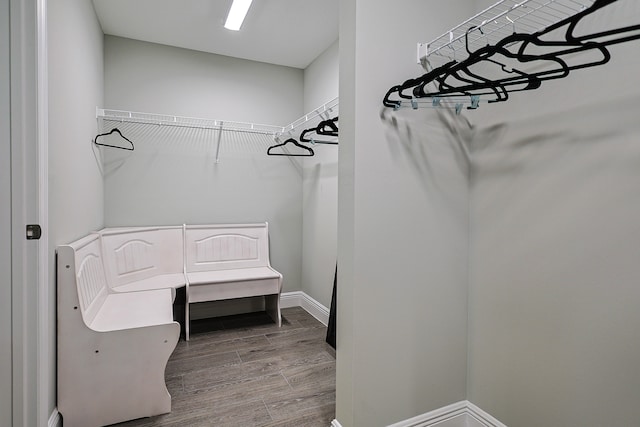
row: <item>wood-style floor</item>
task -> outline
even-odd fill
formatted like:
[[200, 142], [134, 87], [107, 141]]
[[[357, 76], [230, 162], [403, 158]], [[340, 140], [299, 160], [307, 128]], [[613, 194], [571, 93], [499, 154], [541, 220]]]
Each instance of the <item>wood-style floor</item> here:
[[335, 352], [325, 341], [326, 327], [301, 308], [282, 309], [282, 327], [278, 328], [264, 312], [218, 318], [192, 322], [192, 336], [188, 343], [181, 338], [167, 365], [166, 380], [172, 399], [172, 413], [121, 423], [119, 427], [175, 426], [256, 427], [328, 427], [335, 416]]

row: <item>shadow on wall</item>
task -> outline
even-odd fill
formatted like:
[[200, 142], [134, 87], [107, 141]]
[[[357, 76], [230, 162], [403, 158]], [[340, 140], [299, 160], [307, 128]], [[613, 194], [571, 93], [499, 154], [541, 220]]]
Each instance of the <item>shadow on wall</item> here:
[[[629, 98], [570, 110], [477, 129], [471, 144], [471, 190], [480, 189], [482, 199], [475, 198], [476, 215], [481, 217], [495, 215], [496, 210], [504, 215], [512, 214], [530, 216], [529, 212], [543, 200], [547, 202], [545, 208], [538, 213], [542, 218], [574, 202], [586, 205], [605, 197], [627, 197], [616, 192], [616, 188], [606, 189], [607, 182], [611, 184], [621, 179], [625, 174], [629, 174], [627, 185], [633, 182], [633, 176], [640, 167], [640, 145], [638, 137], [640, 133], [640, 108], [636, 99]], [[532, 217], [528, 227], [536, 227], [537, 219]], [[601, 195], [600, 191], [607, 191], [608, 195]]]
[[451, 186], [467, 185], [470, 168], [470, 145], [476, 129], [464, 115], [456, 115], [454, 111], [447, 109], [431, 108], [416, 110], [407, 109], [394, 111], [385, 107], [380, 113], [380, 117], [386, 129], [385, 134], [389, 151], [393, 161], [400, 168], [409, 167], [413, 172], [427, 199], [437, 195], [443, 199], [445, 205], [455, 212], [461, 208], [459, 193], [451, 190]]
[[[446, 163], [452, 159], [457, 173], [463, 173], [473, 183], [472, 174], [476, 158], [486, 160], [495, 158], [494, 173], [503, 175], [527, 172], [526, 164], [531, 162], [531, 155], [541, 156], [548, 155], [545, 163], [547, 168], [560, 167], [564, 156], [583, 155], [584, 147], [605, 144], [609, 141], [619, 141], [625, 135], [637, 135], [640, 130], [639, 112], [640, 108], [635, 97], [587, 107], [573, 108], [569, 111], [527, 118], [519, 121], [498, 123], [484, 128], [480, 125], [474, 125], [464, 115], [457, 115], [450, 109], [397, 110], [382, 109], [380, 114], [381, 120], [386, 127], [386, 138], [390, 152], [396, 162], [406, 162], [424, 181], [424, 185], [444, 189], [447, 173], [442, 173]], [[549, 146], [552, 150], [541, 150]]]

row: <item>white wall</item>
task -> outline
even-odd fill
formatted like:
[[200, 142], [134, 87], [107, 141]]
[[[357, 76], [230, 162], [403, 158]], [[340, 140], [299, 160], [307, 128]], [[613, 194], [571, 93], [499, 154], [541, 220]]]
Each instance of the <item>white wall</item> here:
[[[50, 269], [50, 295], [55, 296], [55, 265], [54, 252], [56, 245], [68, 243], [103, 226], [103, 184], [99, 166], [91, 142], [96, 134], [95, 107], [103, 104], [103, 36], [91, 3], [83, 0], [64, 0], [48, 3], [49, 142], [49, 243], [51, 248]], [[50, 409], [55, 408], [55, 346], [52, 342], [50, 362], [51, 386], [49, 402]], [[55, 320], [55, 297], [50, 304], [51, 315], [50, 332], [52, 339], [56, 337]]]
[[[439, 116], [433, 110], [390, 112], [381, 120], [381, 101], [387, 89], [421, 72], [415, 62], [416, 42], [433, 38], [471, 14], [473, 4], [465, 1], [439, 1], [405, 0], [396, 3], [380, 0], [349, 0], [341, 3], [340, 68], [340, 147], [338, 271], [337, 419], [345, 427], [384, 426], [466, 398], [467, 337], [467, 197], [467, 161], [461, 147], [470, 134], [468, 124], [460, 118]], [[460, 131], [458, 139], [445, 130], [446, 125]]]
[[[640, 40], [610, 48], [613, 56], [610, 64], [574, 72], [565, 79], [546, 82], [536, 91], [513, 94], [506, 104], [483, 105], [477, 112], [468, 114], [478, 129], [472, 144], [470, 313], [469, 318], [469, 400], [510, 426], [628, 426], [640, 424], [640, 386], [638, 325], [640, 321], [639, 255], [640, 251], [640, 202], [637, 196], [640, 185], [640, 138], [638, 86], [632, 83], [640, 72], [640, 60], [637, 54]], [[598, 17], [579, 28], [580, 35], [597, 28], [615, 28], [629, 23], [637, 24], [640, 11], [638, 2], [622, 0], [600, 11]]]
[[224, 120], [279, 125], [288, 124], [303, 114], [303, 70], [195, 51], [111, 36], [105, 36], [105, 100], [107, 108]]
[[[101, 149], [105, 156], [105, 224], [111, 226], [199, 223], [231, 223], [269, 221], [272, 265], [284, 275], [283, 291], [301, 290], [302, 253], [302, 167], [290, 158], [267, 156], [266, 151], [272, 140], [264, 136], [226, 132], [221, 140], [220, 163], [215, 163], [217, 132], [178, 128], [160, 128], [156, 126], [116, 124], [137, 145], [134, 152], [123, 152], [105, 148]], [[302, 115], [303, 70], [254, 62], [115, 37], [105, 36], [105, 104], [107, 108], [279, 125], [287, 124]]]
[[304, 71], [304, 111], [309, 112], [330, 100], [338, 96], [339, 74], [339, 40], [337, 40], [314, 60]]
[[342, 124], [340, 128], [340, 139], [343, 143], [339, 146], [338, 181], [338, 259], [341, 267], [336, 279], [341, 283], [337, 289], [336, 340], [336, 417], [345, 427], [354, 426], [354, 392], [355, 388], [354, 371], [354, 360], [355, 352], [353, 342], [354, 332], [354, 318], [352, 310], [355, 292], [354, 285], [355, 233], [354, 226], [355, 203], [354, 197], [355, 127], [355, 94], [354, 89], [356, 69], [355, 64], [356, 33], [355, 29], [356, 15], [356, 1], [340, 1], [339, 6], [339, 91], [342, 95], [340, 109]]
[[[333, 145], [318, 145], [313, 145], [314, 157], [304, 158], [303, 196], [303, 250], [302, 291], [326, 307], [330, 307], [334, 274], [337, 258], [337, 219], [338, 147]], [[309, 112], [338, 96], [339, 58], [338, 40], [308, 66], [304, 72], [304, 111]], [[337, 115], [338, 111], [330, 116]]]

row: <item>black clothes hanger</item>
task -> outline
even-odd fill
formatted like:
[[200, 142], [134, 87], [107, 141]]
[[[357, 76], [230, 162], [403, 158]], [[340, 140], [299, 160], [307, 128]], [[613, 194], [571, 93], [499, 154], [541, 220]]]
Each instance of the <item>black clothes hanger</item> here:
[[[385, 96], [383, 104], [389, 107], [398, 107], [402, 101], [391, 100], [390, 96], [395, 93], [402, 99], [492, 94], [496, 96], [491, 102], [507, 101], [509, 92], [532, 90], [540, 87], [543, 81], [566, 77], [570, 71], [604, 64], [610, 61], [611, 55], [605, 46], [640, 39], [640, 34], [633, 34], [615, 38], [611, 37], [640, 30], [640, 24], [581, 36], [574, 36], [575, 28], [583, 18], [618, 0], [596, 0], [592, 6], [574, 15], [533, 34], [514, 33], [504, 38], [494, 45], [488, 45], [471, 52], [468, 46], [468, 34], [474, 27], [468, 29], [465, 46], [469, 55], [464, 61], [458, 62], [454, 60], [425, 74], [419, 78], [407, 80], [401, 85], [392, 87]], [[525, 72], [516, 67], [509, 67], [495, 58], [500, 57], [525, 65], [546, 60], [552, 67], [536, 72]], [[508, 76], [496, 79], [484, 77], [471, 70], [474, 66], [481, 63], [495, 65]], [[594, 51], [601, 56], [592, 61], [569, 65], [567, 55], [584, 51]], [[544, 40], [540, 38], [567, 25], [563, 40]], [[540, 49], [546, 47], [555, 48], [547, 53], [526, 54], [527, 49], [531, 46]], [[402, 92], [413, 87], [412, 97]], [[425, 89], [431, 82], [434, 90]], [[517, 50], [512, 50], [512, 46], [519, 46]], [[594, 40], [600, 38], [608, 38], [602, 41]], [[566, 46], [563, 51], [556, 48]]]
[[[130, 151], [134, 151], [134, 146], [133, 142], [124, 136], [118, 128], [114, 128], [109, 132], [100, 134], [95, 137], [94, 142], [96, 145], [108, 147]], [[112, 134], [116, 132], [119, 136], [130, 144], [130, 147], [126, 147], [109, 144], [98, 142], [99, 138], [107, 136]]]
[[[592, 6], [570, 17], [560, 21], [542, 30], [527, 36], [520, 37], [520, 46], [514, 56], [521, 62], [532, 62], [542, 60], [557, 61], [562, 68], [542, 71], [528, 76], [538, 78], [538, 87], [541, 81], [566, 77], [570, 71], [604, 64], [610, 61], [611, 56], [606, 46], [613, 44], [640, 38], [640, 34], [616, 39], [611, 39], [600, 42], [592, 40], [601, 37], [606, 37], [640, 29], [640, 25], [626, 27], [578, 37], [573, 34], [577, 25], [587, 16], [618, 0], [597, 0]], [[601, 59], [577, 64], [570, 65], [559, 57], [591, 50], [597, 50], [601, 55]], [[528, 47], [533, 45], [539, 47], [558, 47], [567, 46], [566, 50], [557, 50], [544, 54], [524, 54]], [[563, 40], [542, 40], [541, 37], [559, 29], [567, 25]], [[503, 79], [502, 82], [510, 85], [518, 83], [516, 79]], [[529, 90], [525, 88], [521, 90]]]
[[[470, 57], [462, 63], [449, 70], [449, 75], [436, 77], [435, 81], [439, 82], [439, 91], [426, 93], [424, 89], [424, 84], [414, 90], [415, 97], [452, 95], [469, 94], [476, 90], [475, 94], [485, 94], [490, 92], [477, 93], [477, 90], [490, 89], [495, 92], [498, 87], [508, 96], [505, 87], [510, 86], [509, 91], [533, 90], [539, 87], [542, 81], [566, 77], [570, 71], [605, 64], [610, 60], [611, 56], [606, 46], [640, 38], [640, 33], [618, 38], [613, 38], [597, 43], [594, 38], [606, 37], [640, 30], [640, 25], [636, 25], [577, 37], [573, 33], [577, 25], [583, 18], [618, 0], [597, 0], [594, 4], [589, 8], [533, 34], [521, 34], [515, 33], [503, 39], [495, 46], [489, 46], [470, 53]], [[559, 64], [558, 68], [549, 69], [535, 73], [525, 73], [515, 68], [508, 71], [505, 65], [488, 57], [498, 54], [517, 60], [521, 63], [540, 61], [549, 61]], [[500, 66], [504, 72], [515, 73], [520, 75], [496, 80], [485, 79], [470, 72], [469, 67], [481, 61], [492, 63]], [[601, 58], [594, 61], [570, 65], [559, 57], [590, 50], [594, 50], [600, 52]], [[566, 46], [568, 49], [554, 51], [542, 54], [534, 54], [528, 55], [524, 53], [526, 48], [532, 45], [543, 47], [551, 47]], [[541, 37], [564, 26], [568, 26], [563, 39], [554, 41], [542, 40]], [[442, 84], [446, 78], [452, 76], [471, 84], [459, 86]], [[458, 75], [459, 69], [479, 80], [473, 81], [462, 79]], [[505, 46], [521, 45], [517, 52], [512, 52]], [[507, 98], [488, 101], [493, 103]], [[514, 85], [524, 85], [518, 88], [513, 88]], [[468, 43], [466, 47], [469, 53]]]
[[[546, 76], [546, 79], [565, 77], [569, 72], [569, 66], [562, 60], [557, 58], [558, 52], [554, 52], [543, 55], [523, 55], [509, 51], [505, 46], [511, 46], [524, 41], [534, 41], [540, 35], [534, 34], [513, 33], [500, 41], [495, 45], [487, 45], [470, 53], [469, 57], [463, 61], [455, 64], [443, 71], [437, 69], [438, 74], [430, 80], [436, 83], [436, 90], [427, 92], [425, 88], [430, 81], [425, 80], [413, 89], [413, 97], [419, 97], [477, 95], [495, 94], [496, 98], [488, 102], [500, 102], [508, 99], [508, 93], [507, 86], [524, 85], [510, 91], [529, 90], [537, 88], [541, 85], [541, 76]], [[514, 59], [522, 63], [536, 61], [550, 61], [559, 65], [559, 68], [536, 73], [528, 73], [513, 67], [508, 71], [507, 65], [494, 59], [497, 54], [509, 59]], [[512, 76], [496, 80], [483, 77], [471, 71], [471, 67], [481, 63], [483, 64], [490, 63], [496, 65], [504, 72]], [[458, 85], [447, 83], [452, 78], [464, 84]], [[467, 74], [471, 79], [463, 78], [461, 74]]]
[[[427, 92], [426, 87], [429, 82], [425, 81], [413, 89], [413, 96], [418, 98], [439, 96], [482, 95], [494, 94], [496, 98], [487, 102], [500, 102], [508, 100], [508, 92], [537, 89], [542, 81], [554, 78], [561, 78], [569, 74], [570, 68], [562, 59], [556, 57], [556, 52], [543, 55], [523, 56], [506, 49], [503, 45], [534, 37], [528, 34], [514, 34], [502, 40], [497, 46], [486, 46], [472, 53], [468, 59], [455, 65], [441, 75], [437, 76], [432, 80], [437, 88]], [[507, 59], [514, 59], [522, 63], [533, 61], [546, 61], [558, 65], [557, 68], [536, 73], [527, 73], [515, 67], [508, 69], [506, 64], [497, 60], [493, 57], [499, 55]], [[483, 77], [471, 71], [472, 66], [480, 64], [493, 64], [510, 77], [500, 79], [492, 79]]]
[[[282, 143], [271, 146], [267, 149], [267, 154], [271, 156], [283, 156], [304, 157], [309, 157], [314, 156], [314, 150], [309, 147], [299, 144], [294, 138], [289, 138]], [[289, 143], [292, 143], [296, 146], [305, 150], [308, 154], [298, 154], [276, 153], [270, 153], [273, 148], [284, 146]]]
[[334, 136], [338, 137], [339, 130], [336, 124], [338, 121], [339, 117], [337, 116], [333, 118], [321, 121], [316, 127], [316, 133], [320, 135]]
[[[310, 133], [317, 133], [315, 128], [310, 128], [302, 131], [299, 138], [301, 142], [309, 142], [315, 144], [335, 145], [339, 145], [339, 141], [335, 141], [317, 140], [312, 138], [308, 138], [306, 135]], [[325, 134], [323, 135], [333, 136], [338, 136], [337, 133], [335, 135], [333, 134]]]
[[402, 84], [391, 87], [387, 92], [383, 100], [383, 105], [387, 107], [398, 108], [401, 104], [401, 100], [392, 100], [391, 98], [393, 94], [397, 94], [401, 98], [410, 100], [414, 97], [404, 94], [403, 91], [411, 89], [423, 83], [427, 84], [432, 81], [438, 76], [455, 65], [458, 61], [453, 60], [445, 64], [426, 73], [419, 77], [407, 80]]
[[340, 143], [337, 141], [317, 140], [306, 136], [310, 133], [315, 133], [319, 135], [338, 137], [339, 135], [339, 131], [336, 123], [338, 120], [338, 115], [335, 118], [324, 120], [319, 123], [316, 127], [306, 129], [302, 131], [299, 137], [301, 142], [310, 142], [316, 144], [337, 145]]

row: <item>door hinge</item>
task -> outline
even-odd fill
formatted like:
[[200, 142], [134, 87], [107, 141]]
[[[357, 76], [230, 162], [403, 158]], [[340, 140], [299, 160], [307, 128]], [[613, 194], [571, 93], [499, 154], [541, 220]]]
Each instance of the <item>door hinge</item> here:
[[37, 240], [41, 238], [42, 232], [40, 225], [36, 224], [29, 224], [27, 225], [26, 226], [26, 239], [29, 240]]

